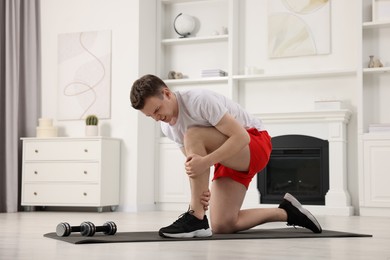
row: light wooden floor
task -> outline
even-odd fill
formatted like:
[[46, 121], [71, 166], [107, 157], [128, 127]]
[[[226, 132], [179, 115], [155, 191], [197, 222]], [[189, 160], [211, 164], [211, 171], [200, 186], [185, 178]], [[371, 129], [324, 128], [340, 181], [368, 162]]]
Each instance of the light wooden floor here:
[[[118, 226], [118, 232], [141, 231], [153, 231], [171, 223], [181, 213], [177, 212], [153, 212], [131, 213], [113, 212], [101, 213], [85, 212], [81, 213], [71, 212], [50, 212], [46, 211], [6, 214], [0, 214], [0, 260], [17, 259], [85, 259], [141, 259], [167, 259], [172, 260], [209, 259], [349, 259], [377, 259], [390, 260], [390, 218], [378, 217], [317, 217], [324, 229], [371, 234], [374, 238], [330, 238], [306, 239], [237, 240], [217, 241], [126, 243], [75, 245], [43, 237], [43, 233], [54, 232], [56, 225], [60, 222], [68, 222], [72, 225], [77, 225], [86, 220], [101, 224], [108, 220], [114, 221]], [[284, 227], [284, 223], [272, 223], [264, 225], [258, 228], [271, 228]]]

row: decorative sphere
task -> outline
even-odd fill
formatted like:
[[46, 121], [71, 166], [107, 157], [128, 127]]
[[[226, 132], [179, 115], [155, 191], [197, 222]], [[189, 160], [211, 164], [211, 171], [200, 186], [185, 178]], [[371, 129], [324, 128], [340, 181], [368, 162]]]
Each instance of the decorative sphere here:
[[174, 28], [175, 30], [180, 36], [185, 37], [189, 35], [194, 31], [196, 23], [195, 24], [195, 20], [192, 16], [180, 13], [181, 14], [177, 15], [174, 21]]

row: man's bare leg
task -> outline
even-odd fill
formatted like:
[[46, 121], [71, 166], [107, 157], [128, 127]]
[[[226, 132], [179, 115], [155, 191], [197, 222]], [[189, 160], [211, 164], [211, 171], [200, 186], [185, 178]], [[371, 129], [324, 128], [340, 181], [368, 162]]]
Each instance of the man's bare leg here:
[[[205, 212], [204, 206], [201, 202], [201, 197], [204, 192], [209, 190], [209, 183], [210, 167], [205, 172], [195, 177], [190, 177], [191, 197], [190, 205], [190, 209], [194, 211], [193, 215], [199, 219], [203, 219]], [[201, 141], [201, 137], [199, 135], [196, 131], [188, 131], [185, 136], [184, 143], [185, 154], [187, 155], [191, 154], [195, 154], [203, 156], [207, 154], [206, 148], [204, 142]]]
[[[186, 155], [195, 154], [202, 156], [204, 156], [218, 149], [227, 139], [227, 137], [213, 127], [194, 127], [188, 129], [184, 138], [184, 151]], [[191, 209], [195, 211], [194, 215], [198, 218], [202, 219], [205, 213], [204, 206], [201, 202], [202, 194], [209, 189], [209, 177], [210, 173], [209, 168], [204, 173], [190, 179], [191, 191], [191, 201], [190, 205]], [[249, 145], [239, 152], [232, 158], [230, 158], [225, 162], [220, 162], [228, 167], [241, 171], [246, 171], [249, 164], [250, 158]]]
[[277, 208], [261, 208], [241, 210], [241, 208], [246, 192], [245, 186], [227, 177], [223, 177], [212, 182], [210, 209], [210, 220], [213, 233], [232, 233], [248, 229], [268, 222], [283, 221], [287, 221], [287, 214], [283, 209]]

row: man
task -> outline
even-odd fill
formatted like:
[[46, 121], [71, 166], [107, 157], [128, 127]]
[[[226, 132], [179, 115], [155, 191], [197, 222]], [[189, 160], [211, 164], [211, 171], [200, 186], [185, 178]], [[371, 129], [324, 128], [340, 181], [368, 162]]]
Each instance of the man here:
[[[185, 90], [172, 92], [161, 79], [153, 75], [145, 75], [133, 83], [130, 95], [132, 106], [147, 116], [161, 122], [161, 128], [164, 134], [179, 145], [186, 158], [185, 171], [189, 177], [191, 190], [190, 209], [171, 225], [160, 229], [159, 234], [164, 237], [208, 237], [215, 233], [232, 233], [248, 229], [264, 223], [278, 221], [287, 221], [288, 225], [301, 226], [309, 229], [316, 233], [322, 233], [321, 226], [310, 212], [303, 208], [301, 204], [291, 195], [287, 193], [278, 208], [261, 208], [240, 210], [251, 179], [266, 166], [272, 149], [270, 138], [261, 121], [248, 113], [236, 103], [219, 94], [207, 90], [195, 88], [191, 90]], [[209, 180], [210, 168], [213, 164], [215, 168], [211, 189], [211, 199], [209, 195]], [[208, 207], [210, 198], [210, 216], [211, 230], [205, 213]]]

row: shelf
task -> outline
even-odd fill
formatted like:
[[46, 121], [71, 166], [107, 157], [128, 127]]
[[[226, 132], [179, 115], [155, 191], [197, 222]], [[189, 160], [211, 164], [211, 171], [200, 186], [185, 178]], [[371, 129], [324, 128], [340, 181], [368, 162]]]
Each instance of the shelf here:
[[390, 72], [390, 67], [381, 67], [377, 68], [365, 68], [363, 69], [363, 73], [368, 74], [383, 73]]
[[380, 28], [390, 27], [390, 21], [379, 21], [375, 22], [367, 22], [363, 23], [363, 29], [367, 29]]
[[357, 73], [356, 69], [342, 69], [340, 70], [327, 70], [300, 72], [292, 73], [268, 74], [246, 75], [235, 75], [234, 74], [233, 79], [238, 80], [248, 81], [255, 80], [268, 80], [277, 79], [304, 78], [311, 78], [316, 77], [331, 76], [335, 76], [352, 75]]
[[[246, 81], [267, 80], [280, 79], [303, 78], [311, 78], [329, 76], [337, 76], [352, 75], [356, 74], [356, 69], [343, 69], [341, 70], [327, 70], [321, 71], [299, 72], [295, 73], [267, 74], [245, 75], [234, 75], [231, 77], [235, 80]], [[195, 84], [218, 83], [223, 83], [228, 82], [228, 76], [224, 77], [219, 77], [201, 78], [179, 79], [165, 79], [164, 82], [168, 85], [186, 85]]]
[[185, 85], [196, 84], [215, 83], [224, 83], [228, 81], [228, 77], [206, 77], [208, 78], [182, 79], [167, 79], [163, 81], [168, 85], [172, 86], [173, 85]]
[[182, 38], [164, 39], [160, 42], [164, 45], [173, 45], [186, 44], [199, 43], [218, 42], [227, 41], [229, 37], [228, 37], [227, 33], [226, 35], [218, 35], [208, 36], [198, 37]]

